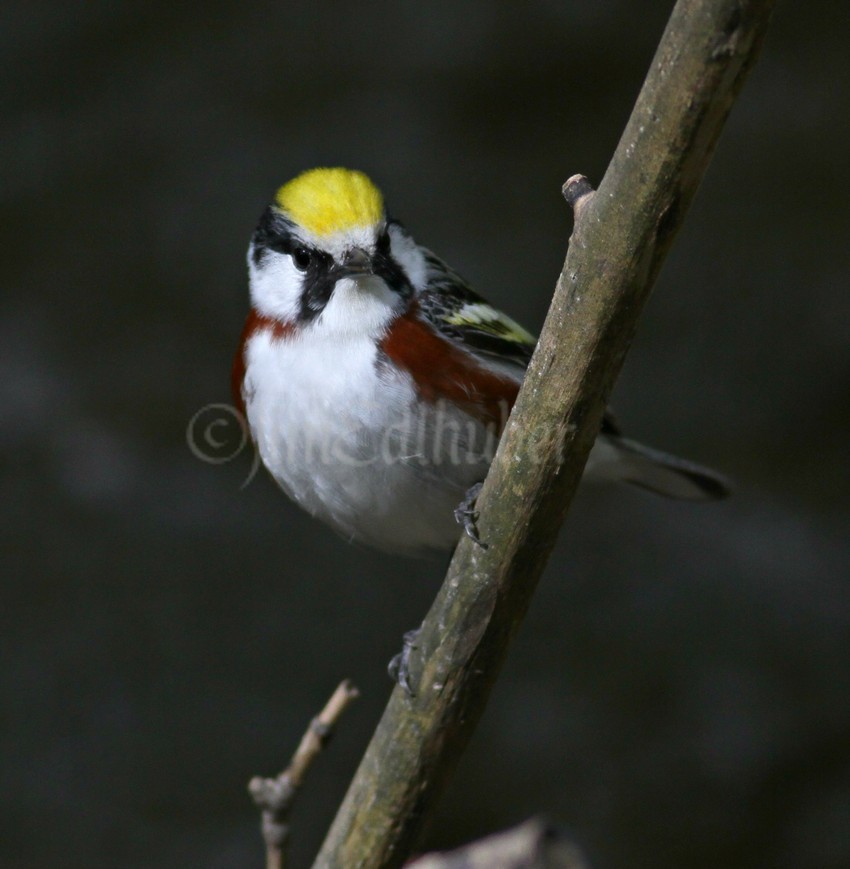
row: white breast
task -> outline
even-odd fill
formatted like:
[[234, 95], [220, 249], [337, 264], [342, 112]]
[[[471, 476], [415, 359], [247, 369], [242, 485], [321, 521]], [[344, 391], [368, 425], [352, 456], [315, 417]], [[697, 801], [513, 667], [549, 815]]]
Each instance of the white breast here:
[[391, 551], [414, 553], [431, 548], [447, 549], [455, 543], [460, 533], [452, 512], [468, 487], [484, 478], [494, 444], [486, 441], [483, 427], [452, 406], [427, 406], [418, 401], [410, 376], [379, 361], [375, 341], [352, 334], [331, 336], [314, 329], [295, 337], [275, 340], [267, 330], [252, 337], [246, 348], [245, 396], [248, 420], [264, 464], [291, 498], [312, 514], [334, 526], [342, 535]]

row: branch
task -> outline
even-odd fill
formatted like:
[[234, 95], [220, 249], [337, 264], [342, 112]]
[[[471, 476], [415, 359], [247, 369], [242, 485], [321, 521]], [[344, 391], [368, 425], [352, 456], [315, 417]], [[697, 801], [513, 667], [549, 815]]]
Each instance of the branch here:
[[707, 167], [724, 122], [761, 45], [774, 0], [678, 0], [635, 107], [598, 192], [591, 195], [586, 183], [571, 179], [565, 191], [576, 209], [574, 232], [540, 341], [479, 499], [479, 531], [490, 547], [484, 551], [464, 538], [458, 545], [443, 585], [425, 621], [410, 664], [414, 697], [396, 687], [315, 863], [317, 867], [392, 867], [400, 865], [415, 843], [441, 789], [479, 719], [510, 642], [520, 624], [568, 508], [601, 423], [604, 406], [620, 368], [648, 294]]
[[274, 779], [255, 777], [249, 782], [248, 788], [256, 804], [262, 811], [262, 830], [266, 848], [266, 869], [284, 869], [287, 863], [287, 848], [290, 830], [288, 819], [296, 795], [310, 767], [329, 739], [337, 721], [346, 708], [360, 693], [348, 679], [340, 684], [317, 717], [312, 720], [287, 768]]

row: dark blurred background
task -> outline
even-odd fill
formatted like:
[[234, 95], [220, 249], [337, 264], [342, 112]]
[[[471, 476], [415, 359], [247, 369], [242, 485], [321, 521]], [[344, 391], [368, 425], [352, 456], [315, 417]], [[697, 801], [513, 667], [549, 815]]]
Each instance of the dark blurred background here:
[[[363, 168], [382, 186], [392, 211], [496, 303], [532, 328], [540, 328], [564, 253], [571, 221], [559, 184], [575, 171], [599, 181], [626, 120], [673, 3], [583, 2], [368, 4], [34, 2], [2, 12], [2, 366], [3, 526], [0, 866], [7, 867], [245, 867], [262, 865], [258, 820], [244, 787], [251, 775], [277, 773], [339, 678], [352, 676], [364, 693], [313, 772], [296, 811], [294, 857], [303, 866], [318, 846], [388, 696], [385, 664], [428, 607], [444, 570], [442, 562], [410, 562], [350, 546], [293, 507], [262, 473], [242, 490], [250, 458], [216, 466], [196, 459], [184, 439], [189, 418], [208, 403], [228, 401], [229, 364], [247, 307], [244, 252], [256, 219], [278, 185], [310, 165], [339, 164]], [[850, 86], [845, 3], [780, 4], [762, 57], [733, 112], [710, 171], [656, 288], [613, 400], [630, 435], [722, 469], [738, 481], [736, 498], [719, 505], [681, 506], [634, 491], [589, 489], [580, 495], [478, 732], [441, 805], [428, 845], [446, 847], [542, 812], [568, 827], [598, 867], [836, 867], [850, 865], [850, 627], [847, 441], [850, 391], [848, 166]]]

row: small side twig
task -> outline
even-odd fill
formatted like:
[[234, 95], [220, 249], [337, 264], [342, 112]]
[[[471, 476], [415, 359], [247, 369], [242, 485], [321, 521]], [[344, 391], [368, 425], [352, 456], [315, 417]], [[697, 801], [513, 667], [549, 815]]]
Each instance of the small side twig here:
[[580, 209], [589, 201], [588, 197], [592, 196], [595, 192], [594, 188], [586, 176], [581, 174], [577, 174], [570, 177], [562, 186], [562, 194], [567, 202], [575, 212], [577, 219]]
[[266, 869], [285, 869], [287, 862], [287, 848], [290, 830], [289, 817], [295, 797], [310, 767], [329, 739], [337, 721], [350, 703], [359, 696], [359, 691], [347, 678], [336, 689], [318, 716], [312, 720], [292, 758], [288, 767], [275, 778], [253, 777], [249, 783], [248, 788], [256, 804], [262, 811], [262, 832], [266, 847]]

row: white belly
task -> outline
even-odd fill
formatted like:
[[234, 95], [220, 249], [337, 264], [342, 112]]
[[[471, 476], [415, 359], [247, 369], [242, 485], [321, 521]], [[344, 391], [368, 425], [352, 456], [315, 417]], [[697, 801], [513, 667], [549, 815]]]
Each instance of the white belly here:
[[334, 526], [342, 535], [387, 550], [414, 554], [427, 549], [449, 549], [461, 534], [452, 512], [470, 486], [484, 478], [495, 444], [487, 441], [484, 427], [452, 406], [426, 406], [417, 401], [410, 377], [377, 363], [377, 349], [371, 340], [350, 337], [318, 338], [314, 335], [275, 341], [265, 332], [256, 334], [247, 345], [245, 386], [247, 418], [264, 464], [287, 494], [307, 511]]

